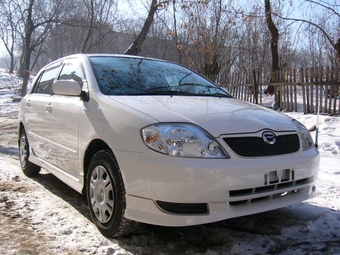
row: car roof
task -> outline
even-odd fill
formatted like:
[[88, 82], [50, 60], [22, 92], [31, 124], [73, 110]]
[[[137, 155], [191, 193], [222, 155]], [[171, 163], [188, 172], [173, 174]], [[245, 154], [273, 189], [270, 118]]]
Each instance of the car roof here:
[[97, 53], [92, 53], [86, 54], [80, 53], [78, 54], [74, 54], [66, 56], [63, 57], [55, 60], [49, 63], [42, 68], [40, 69], [46, 69], [57, 64], [62, 62], [68, 59], [75, 58], [82, 58], [97, 57], [95, 56], [102, 57], [114, 57], [125, 58], [144, 59], [153, 60], [165, 62], [169, 62], [168, 61], [154, 58], [149, 57], [132, 55], [118, 54]]

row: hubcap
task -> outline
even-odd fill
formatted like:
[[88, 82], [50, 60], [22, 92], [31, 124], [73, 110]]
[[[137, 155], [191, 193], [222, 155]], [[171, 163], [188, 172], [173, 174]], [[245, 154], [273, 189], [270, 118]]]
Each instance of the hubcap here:
[[20, 156], [20, 162], [22, 167], [25, 167], [26, 166], [27, 156], [27, 147], [26, 136], [24, 135], [22, 135], [20, 139], [20, 148], [19, 152]]
[[94, 213], [98, 220], [102, 223], [107, 223], [111, 218], [113, 214], [114, 206], [114, 194], [112, 182], [110, 178], [107, 170], [102, 166], [97, 166], [93, 171], [90, 180], [90, 185], [89, 189], [90, 193], [91, 205]]

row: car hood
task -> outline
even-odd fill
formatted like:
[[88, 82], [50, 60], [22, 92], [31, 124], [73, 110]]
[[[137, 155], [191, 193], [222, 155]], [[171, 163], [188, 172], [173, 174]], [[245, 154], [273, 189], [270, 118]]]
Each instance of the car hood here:
[[158, 122], [185, 122], [194, 123], [200, 126], [216, 137], [222, 134], [256, 132], [263, 129], [270, 129], [274, 131], [287, 131], [296, 130], [296, 126], [293, 123], [291, 118], [275, 111], [270, 109], [236, 99], [232, 98], [173, 96], [110, 96], [111, 99], [134, 109], [154, 119]]

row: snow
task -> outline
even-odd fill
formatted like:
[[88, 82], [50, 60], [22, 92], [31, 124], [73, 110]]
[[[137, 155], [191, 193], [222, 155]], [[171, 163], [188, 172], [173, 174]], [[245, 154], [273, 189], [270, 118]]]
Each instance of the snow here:
[[[318, 197], [302, 203], [269, 212], [198, 226], [178, 228], [169, 228], [143, 224], [134, 235], [117, 239], [103, 237], [91, 222], [85, 198], [64, 184], [52, 175], [44, 171], [36, 178], [28, 178], [22, 173], [18, 159], [17, 136], [17, 125], [18, 103], [12, 100], [18, 93], [21, 81], [14, 76], [8, 75], [4, 70], [0, 70], [0, 227], [0, 254], [138, 254], [231, 254], [235, 255], [250, 254], [279, 254], [283, 255], [298, 254], [328, 255], [340, 254], [340, 118], [335, 116], [321, 115], [319, 119], [319, 134], [318, 141], [321, 158], [320, 172], [317, 182]], [[286, 113], [311, 128], [316, 123], [317, 115], [305, 115], [301, 113]], [[311, 134], [315, 138], [315, 131]]]

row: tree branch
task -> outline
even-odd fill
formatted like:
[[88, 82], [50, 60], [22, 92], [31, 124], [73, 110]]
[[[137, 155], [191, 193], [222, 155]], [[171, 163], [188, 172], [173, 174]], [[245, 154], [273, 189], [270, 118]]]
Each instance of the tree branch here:
[[141, 31], [136, 38], [131, 46], [126, 50], [124, 54], [129, 55], [138, 55], [141, 51], [141, 46], [142, 44], [145, 40], [149, 30], [153, 22], [155, 12], [156, 12], [159, 6], [159, 4], [157, 4], [157, 0], [152, 0], [147, 18], [144, 23], [143, 27]]
[[335, 46], [335, 44], [325, 30], [320, 26], [310, 21], [302, 19], [294, 18], [292, 18], [284, 17], [278, 14], [274, 13], [272, 13], [273, 15], [278, 17], [284, 20], [294, 21], [299, 22], [306, 23], [313, 26], [317, 28], [323, 33], [326, 38], [331, 44], [334, 48]]
[[306, 0], [306, 1], [320, 6], [330, 11], [334, 14], [338, 16], [339, 18], [340, 16], [340, 14], [337, 12], [332, 8], [326, 5], [319, 2], [318, 2], [311, 0]]

